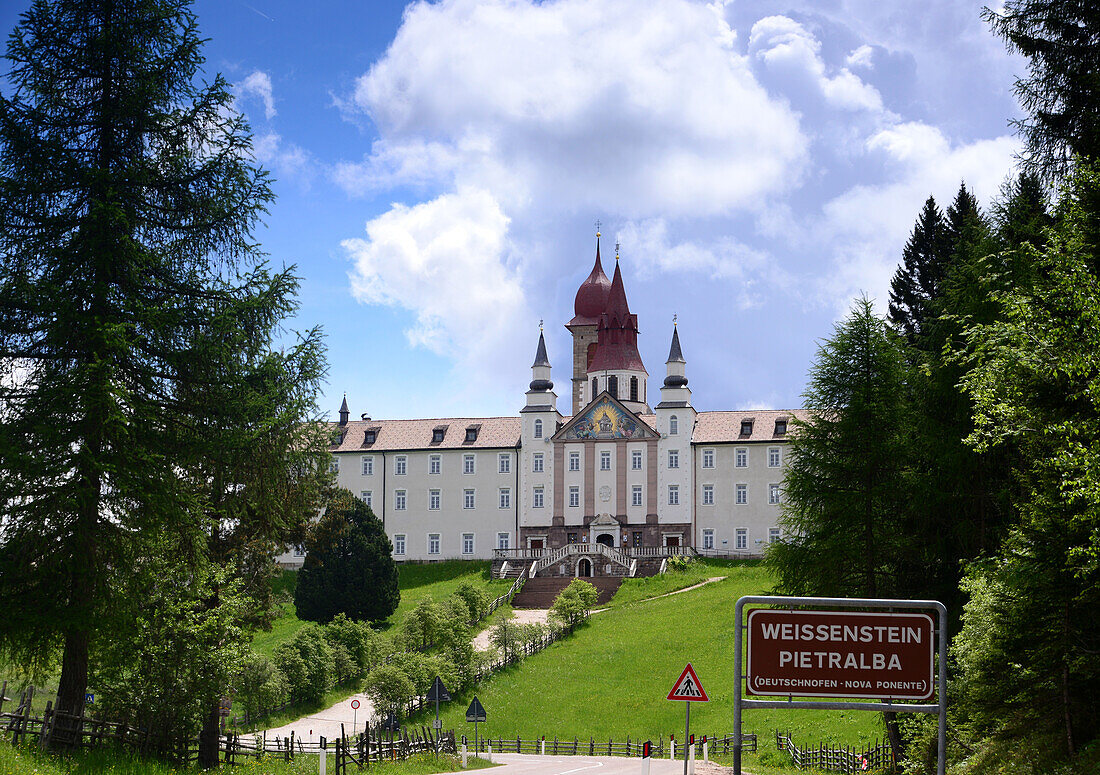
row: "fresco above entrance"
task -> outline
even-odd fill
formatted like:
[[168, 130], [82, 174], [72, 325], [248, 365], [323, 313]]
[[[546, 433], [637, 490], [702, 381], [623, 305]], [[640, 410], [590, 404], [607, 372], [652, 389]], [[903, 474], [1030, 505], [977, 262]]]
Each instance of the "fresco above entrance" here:
[[588, 410], [569, 430], [566, 438], [577, 439], [622, 439], [641, 438], [644, 434], [635, 418], [626, 413], [605, 397]]

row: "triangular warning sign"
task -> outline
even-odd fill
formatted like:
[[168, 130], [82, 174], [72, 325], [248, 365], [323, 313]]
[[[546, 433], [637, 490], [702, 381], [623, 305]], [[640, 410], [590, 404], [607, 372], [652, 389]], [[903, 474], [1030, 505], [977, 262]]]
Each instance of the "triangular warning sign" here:
[[689, 662], [675, 684], [672, 690], [667, 696], [667, 700], [693, 701], [706, 702], [710, 700]]

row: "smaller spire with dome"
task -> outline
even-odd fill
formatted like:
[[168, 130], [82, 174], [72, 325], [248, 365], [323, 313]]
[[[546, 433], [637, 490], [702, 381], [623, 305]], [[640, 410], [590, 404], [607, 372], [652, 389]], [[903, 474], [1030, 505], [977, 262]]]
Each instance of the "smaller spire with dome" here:
[[339, 426], [345, 426], [348, 424], [349, 414], [350, 414], [346, 398], [346, 391], [343, 396], [342, 404], [339, 410]]

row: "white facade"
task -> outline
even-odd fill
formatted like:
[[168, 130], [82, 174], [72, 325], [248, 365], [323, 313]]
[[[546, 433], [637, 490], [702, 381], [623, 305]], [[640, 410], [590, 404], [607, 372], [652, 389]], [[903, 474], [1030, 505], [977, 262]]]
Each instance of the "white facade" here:
[[[601, 271], [597, 252], [597, 266], [578, 294], [577, 315], [568, 326], [574, 337], [571, 417], [558, 411], [544, 339], [540, 333], [531, 386], [523, 408], [516, 417], [349, 421], [346, 403], [341, 408], [340, 439], [332, 451], [338, 483], [367, 501], [395, 545], [395, 559], [425, 561], [453, 558], [492, 558], [495, 550], [552, 548], [573, 542], [601, 542], [620, 549], [691, 545], [703, 553], [760, 554], [777, 537], [788, 444], [787, 425], [796, 413], [772, 410], [699, 412], [692, 406], [683, 356], [675, 328], [659, 402], [651, 411], [646, 402], [655, 397], [635, 347], [636, 317], [629, 313], [618, 265], [611, 285]], [[292, 550], [277, 560], [290, 567], [302, 563], [300, 554]], [[586, 373], [594, 359], [624, 368]], [[621, 378], [608, 391], [608, 375]], [[637, 379], [636, 394], [630, 392], [630, 377]], [[608, 307], [593, 324], [602, 303]], [[599, 392], [591, 396], [593, 377]]]

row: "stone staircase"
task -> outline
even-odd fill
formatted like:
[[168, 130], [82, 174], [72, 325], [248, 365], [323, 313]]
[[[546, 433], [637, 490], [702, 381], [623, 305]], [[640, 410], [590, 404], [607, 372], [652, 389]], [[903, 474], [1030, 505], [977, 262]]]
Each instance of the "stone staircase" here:
[[[549, 609], [557, 595], [574, 579], [564, 576], [538, 577], [527, 580], [522, 588], [515, 596], [512, 601], [513, 608], [534, 609]], [[581, 579], [594, 585], [599, 593], [597, 605], [606, 604], [618, 589], [622, 582], [620, 577], [590, 577]]]

